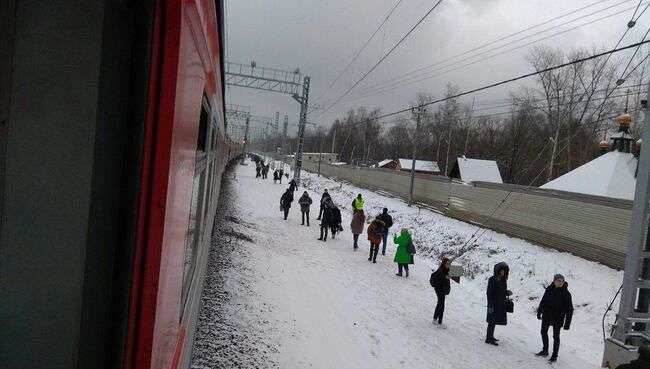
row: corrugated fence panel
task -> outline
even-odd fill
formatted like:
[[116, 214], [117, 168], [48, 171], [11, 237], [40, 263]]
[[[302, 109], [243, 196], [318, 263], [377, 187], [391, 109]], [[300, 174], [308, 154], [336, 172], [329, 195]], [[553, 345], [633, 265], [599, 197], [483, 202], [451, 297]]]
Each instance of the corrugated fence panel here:
[[[632, 205], [630, 201], [515, 185], [483, 183], [467, 184], [444, 177], [416, 174], [414, 186], [414, 200], [437, 209], [452, 217], [483, 226], [548, 247], [573, 253], [579, 256], [619, 269], [624, 268]], [[393, 170], [330, 165], [322, 164], [321, 174], [362, 187], [386, 191], [407, 199], [410, 183], [410, 174]], [[305, 161], [302, 168], [314, 172], [318, 171], [318, 163]]]

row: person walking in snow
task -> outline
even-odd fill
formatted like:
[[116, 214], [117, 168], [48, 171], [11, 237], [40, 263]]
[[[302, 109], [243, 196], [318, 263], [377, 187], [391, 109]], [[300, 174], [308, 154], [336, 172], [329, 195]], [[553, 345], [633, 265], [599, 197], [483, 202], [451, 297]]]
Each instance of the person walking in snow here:
[[433, 317], [433, 322], [438, 324], [442, 327], [442, 323], [445, 306], [445, 298], [450, 292], [450, 279], [449, 272], [451, 265], [451, 259], [444, 257], [438, 269], [431, 274], [430, 281], [431, 286], [433, 287], [437, 296], [437, 303]]
[[325, 189], [322, 195], [320, 202], [320, 206], [319, 215], [318, 214], [317, 220], [320, 220], [323, 212], [324, 206], [323, 208], [324, 201], [326, 197], [330, 197], [329, 193], [328, 193], [327, 189]]
[[297, 183], [296, 183], [295, 179], [292, 179], [289, 183], [290, 187], [289, 187], [291, 191], [297, 191], [298, 187]]
[[639, 347], [637, 354], [637, 359], [630, 361], [630, 363], [622, 364], [616, 367], [616, 369], [650, 369], [650, 346], [644, 345]]
[[320, 237], [317, 239], [326, 242], [328, 234], [329, 227], [331, 226], [333, 217], [332, 210], [332, 208], [328, 205], [327, 205], [323, 212], [323, 215], [321, 219], [320, 230]]
[[504, 262], [500, 262], [494, 266], [494, 273], [489, 279], [486, 293], [487, 299], [487, 315], [486, 320], [488, 324], [486, 338], [485, 342], [498, 347], [497, 339], [494, 337], [495, 325], [507, 325], [507, 313], [506, 302], [508, 293], [507, 286], [507, 281], [509, 272], [509, 268], [508, 264]]
[[388, 214], [388, 210], [387, 208], [383, 208], [383, 212], [377, 218], [384, 222], [384, 230], [382, 234], [382, 239], [383, 243], [382, 248], [382, 255], [385, 255], [387, 243], [388, 236], [390, 227], [392, 227], [393, 223], [392, 217]]
[[409, 277], [409, 270], [408, 265], [413, 263], [413, 255], [409, 254], [408, 247], [412, 242], [412, 236], [407, 227], [402, 228], [399, 236], [395, 235], [393, 239], [394, 243], [398, 245], [394, 258], [394, 262], [398, 264], [398, 272], [396, 275], [401, 277], [403, 268], [405, 271], [405, 277]]
[[261, 176], [261, 167], [258, 162], [256, 165], [256, 178], [260, 178]]
[[562, 326], [565, 330], [569, 330], [572, 318], [573, 308], [571, 294], [568, 290], [568, 284], [565, 280], [563, 275], [557, 274], [553, 277], [553, 281], [546, 289], [537, 309], [537, 317], [541, 322], [541, 332], [543, 347], [541, 351], [535, 355], [540, 356], [548, 356], [548, 348], [549, 344], [548, 331], [549, 327], [553, 326], [553, 352], [548, 362], [553, 362], [557, 361], [560, 342], [560, 333]]
[[279, 183], [282, 184], [282, 178], [284, 174], [284, 170], [281, 168], [279, 171]]
[[309, 226], [309, 217], [310, 207], [312, 203], [312, 199], [309, 196], [307, 191], [304, 191], [303, 195], [299, 198], [298, 203], [300, 204], [301, 208], [302, 217], [302, 221], [301, 225], [305, 225], [305, 219], [306, 217], [307, 226]]
[[363, 211], [364, 203], [364, 201], [361, 194], [358, 194], [356, 198], [352, 200], [352, 206], [353, 212], [362, 211]]
[[330, 225], [330, 229], [332, 234], [332, 239], [336, 239], [335, 238], [336, 233], [343, 229], [341, 225], [342, 221], [340, 209], [335, 205], [334, 206], [331, 210], [332, 210], [332, 220]]
[[359, 235], [363, 233], [365, 221], [365, 215], [363, 211], [354, 212], [351, 222], [350, 226], [353, 237], [353, 248], [355, 251], [358, 247], [358, 241]]
[[269, 164], [266, 164], [268, 165], [263, 166], [262, 173], [262, 177], [263, 179], [267, 179], [268, 175], [269, 168]]
[[376, 260], [379, 249], [379, 245], [381, 242], [381, 237], [384, 231], [384, 222], [379, 219], [380, 218], [375, 218], [368, 227], [367, 230], [368, 239], [370, 242], [370, 252], [368, 260], [376, 264]]
[[284, 212], [284, 220], [287, 220], [288, 215], [290, 207], [291, 207], [291, 203], [294, 199], [293, 196], [293, 192], [291, 192], [288, 188], [282, 196], [280, 202], [280, 207]]
[[279, 178], [279, 174], [278, 170], [276, 170], [273, 172], [273, 176], [274, 184], [277, 184], [277, 182]]

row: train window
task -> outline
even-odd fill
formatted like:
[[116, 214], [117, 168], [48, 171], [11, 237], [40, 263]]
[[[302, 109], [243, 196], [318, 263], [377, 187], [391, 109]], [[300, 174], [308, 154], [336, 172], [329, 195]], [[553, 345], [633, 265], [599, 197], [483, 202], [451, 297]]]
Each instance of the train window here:
[[202, 103], [199, 123], [199, 127], [197, 139], [197, 151], [202, 152], [206, 151], [208, 124], [210, 113], [210, 107], [207, 99], [205, 95], [204, 95]]
[[205, 171], [195, 176], [192, 191], [192, 198], [188, 226], [187, 237], [184, 260], [183, 282], [182, 291], [183, 311], [191, 283], [192, 276], [195, 268], [198, 248], [200, 242], [202, 209], [203, 205], [204, 183]]

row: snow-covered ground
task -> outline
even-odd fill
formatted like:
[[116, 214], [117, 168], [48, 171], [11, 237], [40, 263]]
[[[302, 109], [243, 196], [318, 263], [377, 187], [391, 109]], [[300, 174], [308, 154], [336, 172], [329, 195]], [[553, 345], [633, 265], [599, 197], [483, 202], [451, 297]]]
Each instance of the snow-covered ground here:
[[[212, 335], [213, 343], [200, 342], [201, 351], [195, 354], [193, 368], [234, 367], [236, 361], [243, 367], [315, 368], [543, 368], [548, 366], [545, 360], [534, 356], [541, 348], [540, 325], [535, 316], [535, 309], [544, 290], [556, 273], [564, 274], [572, 294], [575, 310], [571, 330], [562, 332], [559, 359], [553, 366], [560, 368], [599, 368], [602, 355], [602, 315], [622, 281], [622, 273], [572, 255], [539, 247], [489, 230], [469, 247], [464, 247], [466, 240], [477, 231], [477, 227], [422, 209], [407, 207], [403, 201], [304, 172], [303, 183], [296, 195], [287, 222], [279, 210], [279, 198], [286, 188], [286, 183], [274, 185], [271, 174], [267, 180], [256, 179], [254, 166], [237, 166], [234, 186], [231, 233], [250, 237], [252, 243], [239, 236], [231, 250], [235, 262], [226, 268], [213, 267], [213, 276], [207, 278], [219, 278], [228, 300], [215, 307], [204, 300], [203, 319], [222, 319], [220, 331]], [[350, 227], [350, 203], [357, 193], [364, 194], [366, 214], [377, 215], [386, 206], [393, 217], [395, 231], [404, 225], [411, 228], [418, 251], [409, 279], [395, 276], [394, 246], [390, 241], [386, 256], [379, 255], [377, 264], [368, 263], [368, 242], [363, 235], [359, 250], [353, 251]], [[508, 326], [497, 326], [495, 336], [500, 339], [498, 348], [485, 344], [486, 285], [494, 264], [506, 261], [511, 269], [508, 288], [514, 292], [515, 314], [508, 314]], [[446, 302], [445, 330], [431, 323], [437, 297], [428, 282], [431, 270], [442, 256], [461, 254], [458, 262], [466, 266], [469, 277], [463, 277], [460, 284], [452, 283], [452, 290]], [[317, 203], [325, 187], [342, 210], [345, 230], [334, 240], [318, 241]], [[310, 227], [300, 225], [300, 213], [297, 199], [306, 188], [313, 200]], [[216, 323], [200, 324], [205, 338]], [[220, 253], [225, 247], [217, 246], [212, 252]], [[209, 309], [222, 309], [217, 315]], [[236, 334], [228, 338], [228, 329]], [[243, 350], [239, 346], [254, 346]]]

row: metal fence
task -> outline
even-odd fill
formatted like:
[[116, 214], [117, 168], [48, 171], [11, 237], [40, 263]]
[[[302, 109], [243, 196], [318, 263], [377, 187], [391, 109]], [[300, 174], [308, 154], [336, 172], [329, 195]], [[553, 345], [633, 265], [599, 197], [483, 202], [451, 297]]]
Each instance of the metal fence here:
[[[416, 174], [414, 189], [414, 200], [422, 205], [433, 208], [450, 217], [476, 224], [547, 247], [568, 252], [620, 270], [624, 267], [632, 205], [631, 201], [522, 186], [479, 182], [471, 184], [453, 180], [447, 177]], [[351, 167], [353, 166], [321, 164], [320, 171], [322, 175], [339, 179], [364, 188], [382, 190], [404, 198], [408, 196], [410, 173], [386, 169]], [[303, 169], [314, 172], [318, 170], [318, 162], [303, 161]]]

